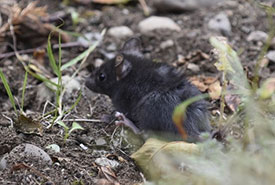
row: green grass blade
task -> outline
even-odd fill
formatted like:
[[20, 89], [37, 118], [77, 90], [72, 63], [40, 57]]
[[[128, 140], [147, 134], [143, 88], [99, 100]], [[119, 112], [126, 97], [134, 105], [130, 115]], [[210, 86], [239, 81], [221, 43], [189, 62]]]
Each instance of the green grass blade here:
[[37, 79], [43, 82], [49, 87], [48, 83], [49, 84], [50, 84], [58, 88], [59, 87], [58, 84], [57, 84], [53, 82], [49, 79], [40, 74], [39, 74], [32, 72], [30, 68], [26, 66], [25, 69], [27, 72]]
[[80, 91], [78, 98], [77, 99], [74, 103], [70, 108], [70, 109], [65, 112], [65, 114], [66, 114], [72, 111], [72, 109], [74, 109], [78, 104], [81, 99], [82, 95], [82, 94]]
[[13, 107], [15, 112], [16, 112], [17, 115], [18, 113], [15, 105], [15, 101], [9, 86], [4, 74], [0, 68], [0, 76], [5, 88], [7, 93], [9, 97], [9, 99]]
[[51, 45], [51, 36], [52, 32], [51, 32], [48, 37], [47, 53], [48, 55], [51, 67], [56, 75], [58, 76], [58, 68], [56, 64], [56, 61], [54, 57]]
[[[95, 43], [82, 53], [76, 57], [65, 64], [61, 66], [61, 71], [62, 71], [67, 68], [77, 63], [91, 53], [97, 46], [101, 41], [101, 39], [95, 42]], [[107, 30], [103, 30], [101, 34], [101, 37], [103, 37], [106, 31]]]
[[62, 53], [61, 44], [61, 36], [59, 31], [58, 40], [58, 65], [57, 72], [58, 80], [58, 84], [59, 88], [57, 88], [56, 93], [56, 103], [57, 107], [61, 110], [59, 111], [62, 112], [62, 98], [61, 96], [63, 87], [62, 89], [62, 74], [60, 69], [61, 67], [61, 57]]
[[96, 43], [89, 47], [89, 48], [79, 55], [65, 64], [61, 66], [61, 71], [62, 71], [67, 68], [72, 66], [73, 65], [77, 63], [88, 55], [95, 49], [99, 42], [96, 42]]
[[28, 73], [29, 72], [25, 71], [25, 75], [24, 79], [22, 92], [21, 105], [21, 111], [23, 111], [24, 103], [24, 99], [25, 93], [27, 82], [28, 77]]

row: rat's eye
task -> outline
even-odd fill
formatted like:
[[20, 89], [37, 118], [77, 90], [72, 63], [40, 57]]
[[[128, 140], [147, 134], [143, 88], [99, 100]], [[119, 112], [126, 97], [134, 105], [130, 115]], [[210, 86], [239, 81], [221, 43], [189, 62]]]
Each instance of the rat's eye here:
[[105, 74], [103, 73], [99, 73], [98, 78], [99, 81], [104, 81], [106, 78]]

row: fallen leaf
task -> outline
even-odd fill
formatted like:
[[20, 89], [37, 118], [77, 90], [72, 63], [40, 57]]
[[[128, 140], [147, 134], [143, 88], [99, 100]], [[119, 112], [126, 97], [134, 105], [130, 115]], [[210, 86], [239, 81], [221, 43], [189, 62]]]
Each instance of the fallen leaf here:
[[213, 77], [207, 76], [209, 77], [204, 77], [204, 83], [208, 85], [212, 84], [219, 79], [217, 78], [219, 77]]
[[240, 96], [232, 94], [229, 94], [225, 95], [225, 102], [227, 106], [228, 106], [231, 111], [236, 112], [239, 105], [240, 105], [241, 101]]
[[208, 91], [209, 94], [212, 99], [219, 99], [222, 91], [222, 88], [219, 81], [217, 81], [215, 82], [209, 86]]
[[205, 92], [208, 88], [208, 86], [207, 86], [197, 77], [192, 77], [189, 79], [191, 83], [197, 87], [201, 92]]
[[115, 183], [111, 182], [106, 179], [98, 179], [97, 181], [96, 179], [96, 184], [99, 185], [119, 185], [119, 183]]
[[14, 124], [16, 131], [26, 134], [33, 134], [41, 136], [43, 135], [43, 127], [41, 123], [32, 119], [32, 118], [27, 117], [22, 114], [20, 114]]
[[[144, 171], [144, 173], [152, 177], [153, 175], [156, 179], [157, 178], [161, 175], [162, 175], [162, 169], [166, 168], [165, 163], [162, 163], [162, 159], [169, 160], [173, 160], [173, 155], [178, 155], [176, 156], [182, 155], [199, 154], [199, 149], [197, 145], [192, 143], [188, 143], [183, 141], [178, 141], [170, 142], [170, 143], [153, 138], [149, 138], [141, 148], [133, 154], [131, 156], [136, 162], [140, 168]], [[154, 173], [149, 174], [152, 169]]]
[[45, 49], [39, 49], [35, 50], [33, 54], [33, 58], [38, 62], [39, 62], [40, 65], [43, 65], [44, 63], [45, 53], [46, 55]]
[[119, 185], [117, 178], [115, 174], [111, 168], [106, 166], [102, 166], [98, 168], [99, 170], [99, 176], [105, 179], [110, 183], [114, 185]]

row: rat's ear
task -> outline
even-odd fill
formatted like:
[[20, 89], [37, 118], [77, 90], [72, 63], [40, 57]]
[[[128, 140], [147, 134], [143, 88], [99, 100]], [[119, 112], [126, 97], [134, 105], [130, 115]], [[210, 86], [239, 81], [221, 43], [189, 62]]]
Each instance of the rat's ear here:
[[116, 77], [117, 81], [121, 80], [123, 78], [131, 71], [132, 67], [132, 66], [129, 61], [125, 60], [124, 61], [124, 56], [120, 54], [118, 54], [115, 59], [115, 63]]
[[141, 49], [141, 40], [139, 38], [135, 37], [128, 39], [124, 44], [122, 48], [121, 52], [125, 54], [134, 55], [141, 57], [143, 56]]

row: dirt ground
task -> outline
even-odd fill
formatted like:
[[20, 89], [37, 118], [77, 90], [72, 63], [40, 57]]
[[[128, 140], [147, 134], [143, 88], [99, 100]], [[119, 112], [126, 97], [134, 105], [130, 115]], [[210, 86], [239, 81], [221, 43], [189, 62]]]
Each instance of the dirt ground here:
[[[17, 119], [2, 82], [0, 84], [0, 158], [22, 143], [32, 144], [46, 151], [55, 164], [49, 165], [37, 158], [31, 158], [15, 154], [8, 159], [9, 167], [0, 171], [0, 184], [107, 184], [104, 179], [123, 184], [135, 184], [142, 183], [144, 178], [138, 168], [130, 158], [131, 153], [136, 149], [138, 139], [130, 139], [124, 136], [125, 130], [118, 128], [113, 124], [100, 121], [103, 115], [111, 115], [115, 111], [108, 97], [90, 92], [84, 85], [84, 80], [89, 73], [88, 66], [99, 59], [106, 60], [106, 55], [120, 48], [125, 39], [117, 39], [105, 34], [103, 41], [89, 57], [85, 66], [78, 75], [83, 95], [79, 103], [65, 119], [84, 119], [92, 121], [77, 121], [85, 130], [75, 130], [65, 143], [63, 139], [63, 129], [56, 124], [50, 129], [45, 129], [49, 124], [46, 119], [41, 121], [44, 127], [42, 136], [31, 134], [24, 134], [10, 126]], [[87, 16], [87, 20], [82, 21], [74, 27], [69, 16], [64, 17], [64, 23], [63, 30], [80, 33], [99, 33], [105, 28], [116, 26], [125, 25], [132, 29], [135, 36], [141, 37], [145, 55], [155, 60], [169, 63], [176, 66], [183, 57], [186, 61], [178, 66], [184, 69], [188, 77], [208, 76], [220, 78], [220, 72], [216, 70], [211, 52], [212, 47], [209, 42], [210, 35], [221, 35], [208, 29], [207, 24], [211, 18], [221, 12], [226, 12], [231, 23], [232, 33], [227, 37], [230, 43], [238, 52], [243, 65], [249, 75], [253, 70], [262, 46], [261, 42], [253, 42], [246, 40], [249, 33], [258, 30], [268, 32], [268, 22], [266, 13], [252, 1], [240, 0], [238, 1], [229, 1], [209, 7], [176, 14], [151, 12], [155, 15], [168, 17], [174, 20], [181, 28], [181, 32], [160, 31], [147, 35], [141, 34], [136, 24], [146, 18], [141, 7], [138, 2], [132, 2], [127, 5], [115, 5], [111, 6], [94, 4], [90, 3], [86, 5], [75, 3], [68, 5], [78, 13]], [[25, 72], [23, 66], [15, 56], [1, 58], [0, 66], [6, 77], [17, 102], [21, 100], [23, 81]], [[25, 96], [24, 111], [35, 120], [41, 118], [46, 103], [38, 98], [41, 86], [41, 82], [29, 75]], [[26, 32], [22, 38], [17, 40], [17, 50], [24, 50], [38, 47], [47, 42], [47, 36], [43, 38], [31, 35]], [[59, 1], [50, 0], [39, 2], [38, 6], [47, 5], [47, 12], [51, 15], [58, 11], [66, 11], [70, 7], [62, 5]], [[82, 53], [85, 48], [77, 46], [62, 49], [62, 62], [66, 62]], [[103, 157], [119, 163], [111, 169], [104, 168], [94, 161]], [[275, 74], [275, 63], [269, 62], [266, 69], [260, 73], [261, 80]], [[13, 40], [5, 40], [1, 45], [1, 54], [12, 52]], [[70, 107], [78, 96], [78, 91], [73, 91], [70, 96], [63, 100], [64, 106]], [[54, 77], [49, 64], [46, 54], [41, 61], [50, 77]], [[160, 47], [161, 43], [168, 40], [172, 40], [174, 44], [164, 49]], [[60, 148], [60, 152], [54, 152], [46, 147], [52, 144], [57, 144]], [[210, 110], [217, 109], [219, 100], [209, 100], [211, 104]], [[199, 66], [199, 71], [193, 70], [187, 67], [190, 61]], [[25, 7], [32, 0], [17, 0], [20, 6]], [[210, 57], [196, 58], [198, 51], [204, 53]], [[63, 74], [72, 74], [75, 69], [67, 69]], [[22, 54], [32, 58], [34, 53]], [[54, 99], [50, 97], [49, 101], [54, 103]], [[148, 6], [152, 7], [152, 3], [148, 1]], [[50, 104], [45, 109], [51, 110]], [[72, 121], [66, 122], [71, 125]], [[59, 24], [57, 20], [54, 24]]]

